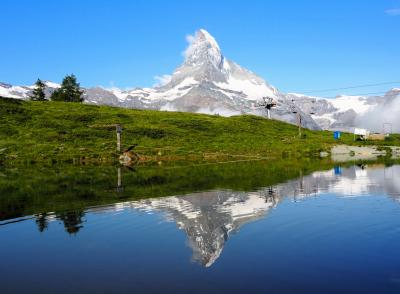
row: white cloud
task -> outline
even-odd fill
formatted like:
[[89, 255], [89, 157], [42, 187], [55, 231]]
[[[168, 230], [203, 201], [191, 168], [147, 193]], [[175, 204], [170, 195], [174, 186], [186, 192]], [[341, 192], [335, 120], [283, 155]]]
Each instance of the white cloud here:
[[186, 49], [183, 53], [183, 56], [186, 58], [191, 55], [193, 50], [192, 43], [194, 42], [195, 38], [195, 36], [193, 35], [187, 35], [186, 38], [187, 44], [188, 42], [188, 47]]
[[154, 87], [160, 87], [165, 85], [171, 81], [172, 76], [170, 75], [165, 74], [161, 76], [158, 76], [158, 75], [153, 78], [157, 81], [156, 82], [153, 86]]
[[190, 34], [186, 36], [186, 39], [189, 44], [190, 44], [195, 40], [195, 36], [194, 35], [190, 35]]
[[368, 128], [373, 131], [378, 132], [382, 131], [383, 125], [384, 123], [388, 123], [392, 124], [393, 132], [398, 133], [400, 132], [400, 118], [399, 114], [400, 104], [400, 93], [395, 96], [387, 96], [386, 99], [388, 99], [382, 107], [378, 106], [370, 111], [365, 113], [357, 118], [356, 121], [357, 125]]
[[395, 9], [391, 9], [385, 10], [385, 12], [387, 15], [396, 16], [400, 16], [400, 8], [393, 8]]

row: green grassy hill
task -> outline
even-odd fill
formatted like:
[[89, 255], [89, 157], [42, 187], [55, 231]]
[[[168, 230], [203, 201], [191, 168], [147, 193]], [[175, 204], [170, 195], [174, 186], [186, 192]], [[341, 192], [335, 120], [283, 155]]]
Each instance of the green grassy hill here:
[[[228, 155], [257, 156], [270, 156], [286, 154], [315, 154], [323, 150], [329, 150], [332, 145], [337, 144], [334, 140], [331, 132], [304, 130], [303, 137], [299, 139], [297, 127], [286, 123], [250, 115], [236, 116], [227, 118], [218, 116], [186, 113], [136, 110], [104, 106], [98, 106], [75, 103], [51, 102], [34, 102], [0, 98], [0, 160], [4, 162], [27, 161], [68, 161], [72, 159], [103, 161], [112, 161], [117, 158], [115, 124], [123, 124], [123, 147], [136, 143], [139, 154], [148, 159], [166, 156], [170, 159], [198, 158]], [[345, 144], [354, 144], [352, 134], [345, 134], [340, 141]], [[390, 145], [400, 145], [400, 138], [396, 136], [391, 140]], [[355, 144], [377, 144], [376, 142], [358, 142]], [[378, 142], [384, 144], [389, 142]]]

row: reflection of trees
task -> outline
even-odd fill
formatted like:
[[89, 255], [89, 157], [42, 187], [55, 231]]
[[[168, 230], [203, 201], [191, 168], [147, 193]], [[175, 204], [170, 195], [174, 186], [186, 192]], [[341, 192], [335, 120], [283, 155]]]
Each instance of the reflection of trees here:
[[54, 214], [52, 213], [42, 213], [35, 216], [36, 220], [35, 221], [37, 225], [40, 232], [42, 232], [48, 228], [49, 222], [56, 219], [62, 221], [65, 227], [65, 231], [70, 234], [74, 234], [78, 233], [83, 226], [85, 212], [82, 210], [76, 210], [74, 211], [67, 211]]
[[280, 197], [277, 192], [275, 188], [276, 187], [270, 186], [262, 190], [259, 191], [260, 196], [264, 197], [265, 198], [265, 202], [268, 203], [272, 204], [272, 206], [276, 206], [278, 204], [279, 198]]
[[75, 234], [83, 227], [82, 222], [83, 224], [84, 211], [80, 210], [76, 210], [78, 211], [69, 211], [56, 214], [57, 219], [61, 220], [64, 224], [65, 230], [70, 234]]
[[44, 213], [36, 215], [36, 221], [35, 221], [38, 226], [39, 231], [42, 232], [46, 229], [48, 228], [48, 217], [47, 213]]

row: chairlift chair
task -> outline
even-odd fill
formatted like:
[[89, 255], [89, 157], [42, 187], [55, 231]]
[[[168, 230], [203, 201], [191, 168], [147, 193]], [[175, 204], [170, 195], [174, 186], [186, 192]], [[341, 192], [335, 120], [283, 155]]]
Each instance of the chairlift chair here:
[[311, 110], [309, 114], [312, 115], [316, 114], [314, 104], [316, 103], [316, 101], [314, 98], [312, 101], [313, 106], [312, 104], [311, 109]]

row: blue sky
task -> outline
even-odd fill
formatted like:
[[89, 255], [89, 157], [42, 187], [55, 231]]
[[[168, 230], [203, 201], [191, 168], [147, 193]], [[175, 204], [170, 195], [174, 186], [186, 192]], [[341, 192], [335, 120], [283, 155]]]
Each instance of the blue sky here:
[[[103, 1], [99, 0], [73, 1], [34, 1], [2, 0], [1, 7], [0, 81], [15, 84], [31, 84], [38, 78], [60, 82], [64, 74], [75, 73], [82, 86], [114, 86], [121, 87], [152, 86], [156, 75], [170, 74], [183, 60], [182, 53], [186, 46], [185, 37], [200, 28], [205, 28], [215, 37], [226, 57], [255, 72], [282, 91], [289, 92], [300, 92], [386, 82], [400, 81], [400, 0], [388, 0], [284, 1], [215, 1], [154, 1]], [[383, 91], [396, 86], [400, 88], [399, 84], [349, 90], [329, 91], [322, 93], [327, 96], [341, 93], [356, 94]]]

